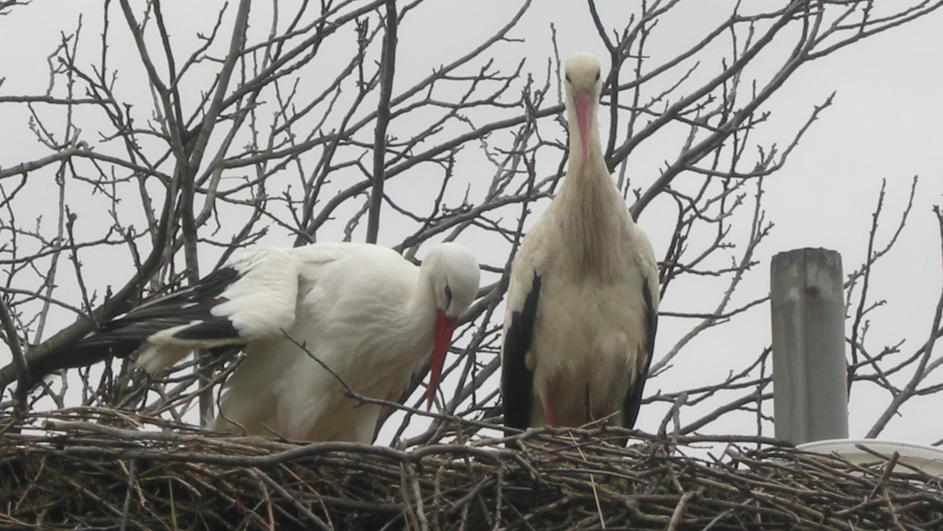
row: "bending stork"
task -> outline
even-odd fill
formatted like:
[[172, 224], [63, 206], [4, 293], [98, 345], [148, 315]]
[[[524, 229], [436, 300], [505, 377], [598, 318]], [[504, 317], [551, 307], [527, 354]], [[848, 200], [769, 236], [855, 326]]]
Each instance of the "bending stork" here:
[[652, 247], [646, 235], [634, 222], [610, 176], [602, 154], [596, 116], [601, 87], [600, 66], [594, 55], [576, 54], [566, 61], [566, 107], [569, 126], [569, 157], [566, 179], [545, 213], [528, 232], [514, 260], [510, 277], [502, 354], [502, 392], [506, 425], [521, 429], [542, 425], [579, 426], [607, 416], [630, 429], [635, 424], [654, 344], [659, 292], [658, 273]]
[[[479, 266], [469, 250], [457, 244], [444, 243], [434, 247], [418, 268], [390, 249], [369, 244], [319, 243], [293, 249], [251, 248], [236, 254], [223, 266], [192, 287], [151, 301], [112, 321], [80, 341], [67, 362], [68, 366], [84, 365], [111, 356], [125, 356], [139, 350], [136, 365], [152, 373], [168, 367], [192, 351], [229, 345], [245, 345], [246, 358], [227, 382], [213, 428], [223, 431], [263, 435], [276, 434], [295, 440], [343, 440], [371, 443], [381, 407], [349, 400], [337, 376], [362, 397], [395, 400], [404, 391], [416, 366], [432, 352], [428, 397], [431, 403], [458, 317], [475, 299], [479, 285]], [[316, 357], [338, 376], [328, 373], [312, 356]]]

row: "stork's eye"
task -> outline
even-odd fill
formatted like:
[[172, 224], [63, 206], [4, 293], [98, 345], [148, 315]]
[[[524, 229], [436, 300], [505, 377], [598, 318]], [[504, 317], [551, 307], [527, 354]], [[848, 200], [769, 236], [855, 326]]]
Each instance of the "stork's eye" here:
[[569, 75], [567, 74], [565, 74], [565, 76], [566, 82], [572, 84], [572, 82]]
[[601, 72], [599, 71], [598, 70], [595, 77], [595, 81], [599, 81], [601, 76]]
[[448, 285], [446, 285], [445, 289], [446, 303], [446, 307], [450, 306], [452, 301], [453, 296], [452, 291]]

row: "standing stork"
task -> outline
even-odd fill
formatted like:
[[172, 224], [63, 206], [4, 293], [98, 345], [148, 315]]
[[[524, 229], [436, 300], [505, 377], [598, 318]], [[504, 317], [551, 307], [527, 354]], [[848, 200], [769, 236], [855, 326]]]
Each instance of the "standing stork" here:
[[229, 345], [245, 345], [246, 358], [226, 383], [214, 429], [236, 433], [275, 434], [295, 440], [341, 440], [371, 443], [381, 406], [357, 402], [345, 394], [344, 384], [361, 396], [393, 401], [404, 391], [416, 366], [432, 352], [428, 400], [433, 400], [456, 321], [477, 295], [480, 268], [472, 254], [461, 245], [446, 242], [433, 248], [419, 268], [390, 249], [370, 244], [320, 243], [291, 249], [253, 247], [237, 253], [225, 264], [190, 288], [153, 300], [112, 321], [79, 342], [63, 365], [75, 366], [139, 351], [136, 365], [152, 373], [168, 367], [192, 351]]
[[575, 54], [565, 62], [566, 107], [569, 126], [569, 158], [566, 178], [550, 206], [525, 237], [513, 263], [510, 276], [502, 355], [502, 392], [506, 425], [521, 429], [541, 425], [579, 426], [608, 416], [629, 429], [635, 424], [653, 349], [659, 297], [658, 271], [649, 238], [634, 222], [610, 176], [602, 154], [596, 116], [601, 87], [600, 64], [591, 54]]

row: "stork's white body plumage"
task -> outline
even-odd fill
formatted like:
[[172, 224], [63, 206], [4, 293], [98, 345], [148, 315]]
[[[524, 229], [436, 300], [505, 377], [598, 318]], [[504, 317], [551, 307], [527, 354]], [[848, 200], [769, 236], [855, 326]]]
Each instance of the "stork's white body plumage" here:
[[377, 246], [320, 244], [299, 249], [289, 254], [297, 281], [296, 315], [292, 325], [283, 336], [248, 343], [245, 360], [226, 384], [215, 429], [240, 431], [228, 418], [256, 434], [267, 428], [290, 439], [371, 441], [381, 406], [357, 404], [346, 396], [339, 380], [319, 365], [305, 350], [329, 367], [355, 392], [364, 396], [388, 400], [396, 399], [407, 386], [412, 371], [432, 350], [435, 310], [431, 283], [419, 288], [419, 269], [391, 250]]
[[[300, 440], [339, 440], [371, 442], [381, 407], [360, 404], [347, 396], [338, 377], [358, 395], [387, 400], [395, 399], [405, 389], [416, 366], [434, 350], [431, 388], [437, 384], [442, 360], [457, 319], [477, 295], [479, 272], [476, 261], [465, 248], [455, 244], [441, 244], [432, 249], [420, 269], [390, 249], [374, 245], [347, 243], [320, 243], [292, 249], [254, 248], [234, 254], [227, 264], [192, 288], [153, 301], [115, 321], [96, 343], [105, 344], [109, 335], [144, 335], [137, 364], [151, 372], [167, 367], [194, 349], [233, 344], [246, 345], [246, 358], [225, 385], [218, 416], [212, 427], [221, 431], [279, 436]], [[332, 375], [314, 357], [332, 370]]]
[[570, 158], [566, 179], [546, 212], [529, 231], [514, 259], [508, 292], [502, 379], [506, 424], [520, 428], [545, 425], [580, 426], [590, 421], [616, 414], [616, 423], [633, 426], [652, 350], [658, 300], [658, 274], [653, 251], [647, 236], [633, 221], [603, 161], [595, 115], [600, 87], [598, 61], [583, 53], [567, 61], [567, 105], [570, 127]]

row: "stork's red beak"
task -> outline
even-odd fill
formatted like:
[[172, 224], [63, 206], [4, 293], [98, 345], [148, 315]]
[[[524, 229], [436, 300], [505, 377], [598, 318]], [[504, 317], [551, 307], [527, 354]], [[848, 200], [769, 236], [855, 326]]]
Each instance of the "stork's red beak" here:
[[588, 89], [579, 89], [575, 96], [575, 108], [580, 136], [582, 161], [583, 165], [588, 161], [589, 155], [590, 129], [592, 121], [593, 101], [592, 92]]
[[429, 384], [427, 392], [427, 408], [431, 406], [440, 381], [446, 354], [450, 345], [452, 335], [457, 323], [457, 318], [447, 316], [443, 310], [437, 310], [436, 315], [434, 338], [434, 344], [432, 353]]

